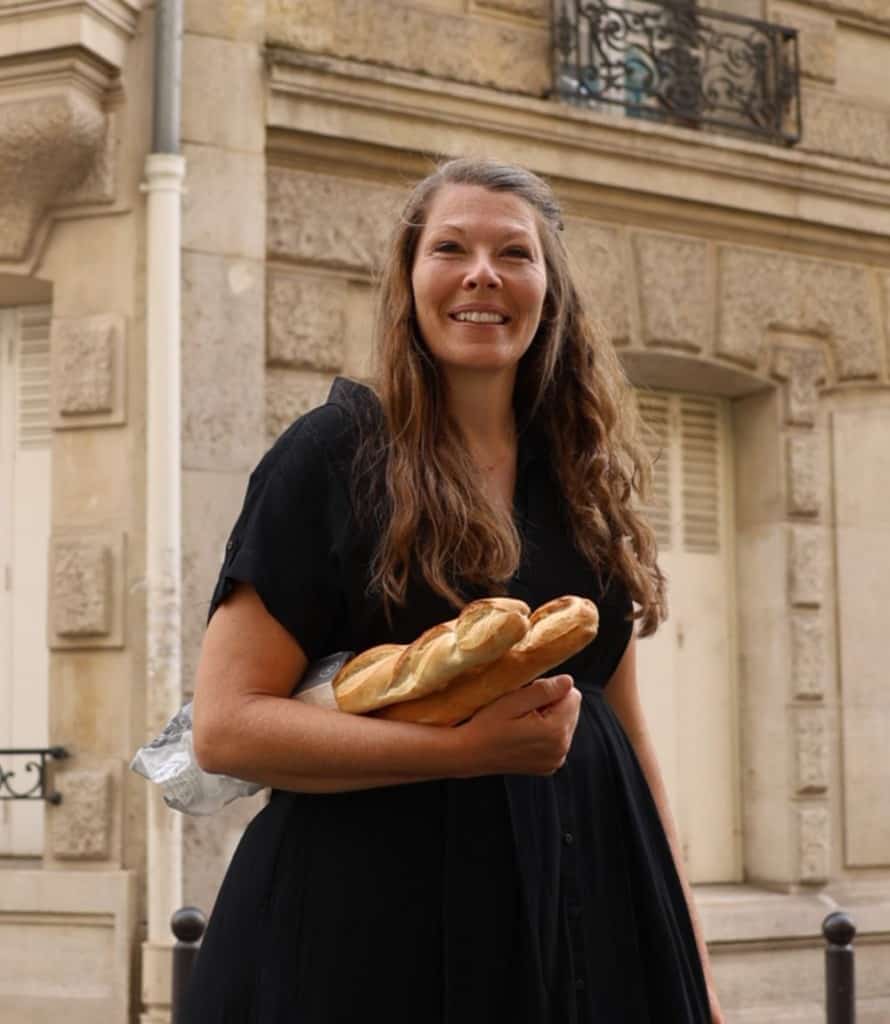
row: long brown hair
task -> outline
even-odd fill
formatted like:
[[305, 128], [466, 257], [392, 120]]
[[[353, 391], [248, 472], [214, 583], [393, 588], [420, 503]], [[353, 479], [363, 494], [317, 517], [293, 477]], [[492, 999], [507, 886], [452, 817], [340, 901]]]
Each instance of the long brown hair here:
[[432, 200], [444, 186], [471, 185], [519, 196], [534, 210], [545, 259], [547, 288], [539, 329], [517, 367], [513, 406], [519, 430], [534, 423], [545, 435], [576, 548], [594, 568], [620, 576], [638, 607], [642, 636], [653, 632], [666, 615], [665, 580], [657, 564], [654, 533], [635, 507], [648, 496], [651, 463], [638, 439], [638, 418], [630, 389], [612, 344], [586, 313], [573, 280], [561, 234], [561, 212], [551, 189], [541, 178], [518, 166], [462, 157], [445, 163], [414, 187], [392, 237], [382, 271], [376, 322], [374, 384], [385, 420], [387, 440], [381, 453], [379, 436], [366, 439], [359, 459], [384, 458], [385, 514], [380, 517], [381, 536], [372, 567], [371, 586], [381, 592], [386, 608], [404, 603], [410, 572], [419, 572], [432, 589], [459, 607], [465, 602], [457, 580], [499, 592], [518, 568], [522, 544], [515, 523], [486, 496], [480, 475], [446, 409], [443, 382], [418, 328], [411, 281], [416, 249]]

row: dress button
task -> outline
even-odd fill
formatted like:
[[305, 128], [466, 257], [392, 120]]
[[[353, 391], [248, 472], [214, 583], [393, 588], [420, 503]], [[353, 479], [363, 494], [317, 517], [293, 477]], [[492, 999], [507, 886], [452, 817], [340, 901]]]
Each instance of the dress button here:
[[573, 845], [574, 840], [574, 835], [570, 832], [567, 831], [563, 833], [563, 843], [567, 846]]
[[575, 980], [575, 987], [578, 992], [585, 990], [586, 984], [585, 979], [582, 977], [577, 977]]
[[232, 539], [230, 539], [226, 542], [225, 549], [227, 552], [231, 551], [234, 545], [234, 543]]

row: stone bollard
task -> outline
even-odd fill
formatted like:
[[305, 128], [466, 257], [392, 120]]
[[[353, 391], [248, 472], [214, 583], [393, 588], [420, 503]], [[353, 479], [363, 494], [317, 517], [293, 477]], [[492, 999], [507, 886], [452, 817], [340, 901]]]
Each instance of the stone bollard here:
[[174, 912], [171, 919], [171, 928], [176, 939], [173, 952], [171, 1006], [172, 1024], [182, 1024], [183, 1002], [190, 974], [206, 925], [204, 914], [196, 907], [183, 907]]
[[847, 914], [836, 910], [823, 920], [822, 931], [827, 943], [826, 954], [826, 1004], [827, 1024], [855, 1024], [855, 985], [853, 940], [856, 933], [855, 924]]

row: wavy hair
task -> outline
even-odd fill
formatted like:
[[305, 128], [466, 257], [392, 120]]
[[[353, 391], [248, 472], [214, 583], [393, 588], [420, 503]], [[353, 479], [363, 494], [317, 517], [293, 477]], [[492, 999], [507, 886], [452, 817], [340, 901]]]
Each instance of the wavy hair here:
[[413, 188], [393, 235], [381, 274], [375, 331], [373, 386], [381, 403], [387, 441], [381, 450], [379, 434], [366, 436], [358, 455], [366, 466], [383, 461], [383, 474], [355, 473], [354, 482], [379, 478], [386, 492], [370, 498], [367, 488], [359, 484], [380, 525], [380, 538], [371, 569], [371, 587], [381, 593], [388, 616], [393, 604], [404, 604], [411, 572], [419, 573], [433, 590], [458, 607], [465, 603], [458, 580], [500, 594], [520, 563], [521, 540], [513, 520], [485, 494], [482, 478], [446, 408], [443, 380], [418, 328], [411, 279], [416, 250], [432, 200], [449, 185], [470, 185], [518, 196], [534, 211], [545, 260], [547, 287], [539, 328], [517, 368], [513, 408], [519, 431], [533, 424], [545, 435], [575, 547], [594, 569], [621, 577], [637, 607], [641, 635], [652, 633], [666, 616], [665, 579], [657, 564], [654, 533], [638, 509], [649, 493], [651, 462], [639, 440], [639, 419], [630, 388], [611, 342], [587, 314], [572, 276], [561, 233], [561, 212], [552, 190], [541, 178], [518, 166], [463, 157], [444, 163]]

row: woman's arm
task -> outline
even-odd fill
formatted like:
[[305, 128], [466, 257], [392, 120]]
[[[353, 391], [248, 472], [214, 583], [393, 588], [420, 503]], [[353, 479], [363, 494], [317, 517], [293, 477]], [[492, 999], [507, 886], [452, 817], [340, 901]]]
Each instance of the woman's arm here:
[[[328, 710], [289, 699], [295, 684], [305, 671], [307, 659], [299, 644], [266, 609], [253, 587], [241, 583], [212, 616], [205, 635], [197, 672], [193, 712], [195, 753], [202, 768], [285, 789], [322, 793], [436, 779], [508, 772], [549, 775], [563, 762], [577, 719], [580, 698], [568, 677], [541, 680], [497, 702], [462, 726], [452, 729], [386, 721]], [[545, 707], [552, 709], [545, 716], [530, 713]]]
[[650, 789], [669, 843], [678, 876], [685, 896], [708, 989], [713, 1024], [722, 1024], [723, 1019], [716, 993], [709, 955], [691, 888], [686, 876], [677, 829], [670, 809], [668, 797], [652, 740], [646, 722], [637, 684], [635, 650], [635, 637], [632, 636], [621, 662], [605, 688], [605, 696], [618, 717], [633, 747]]

